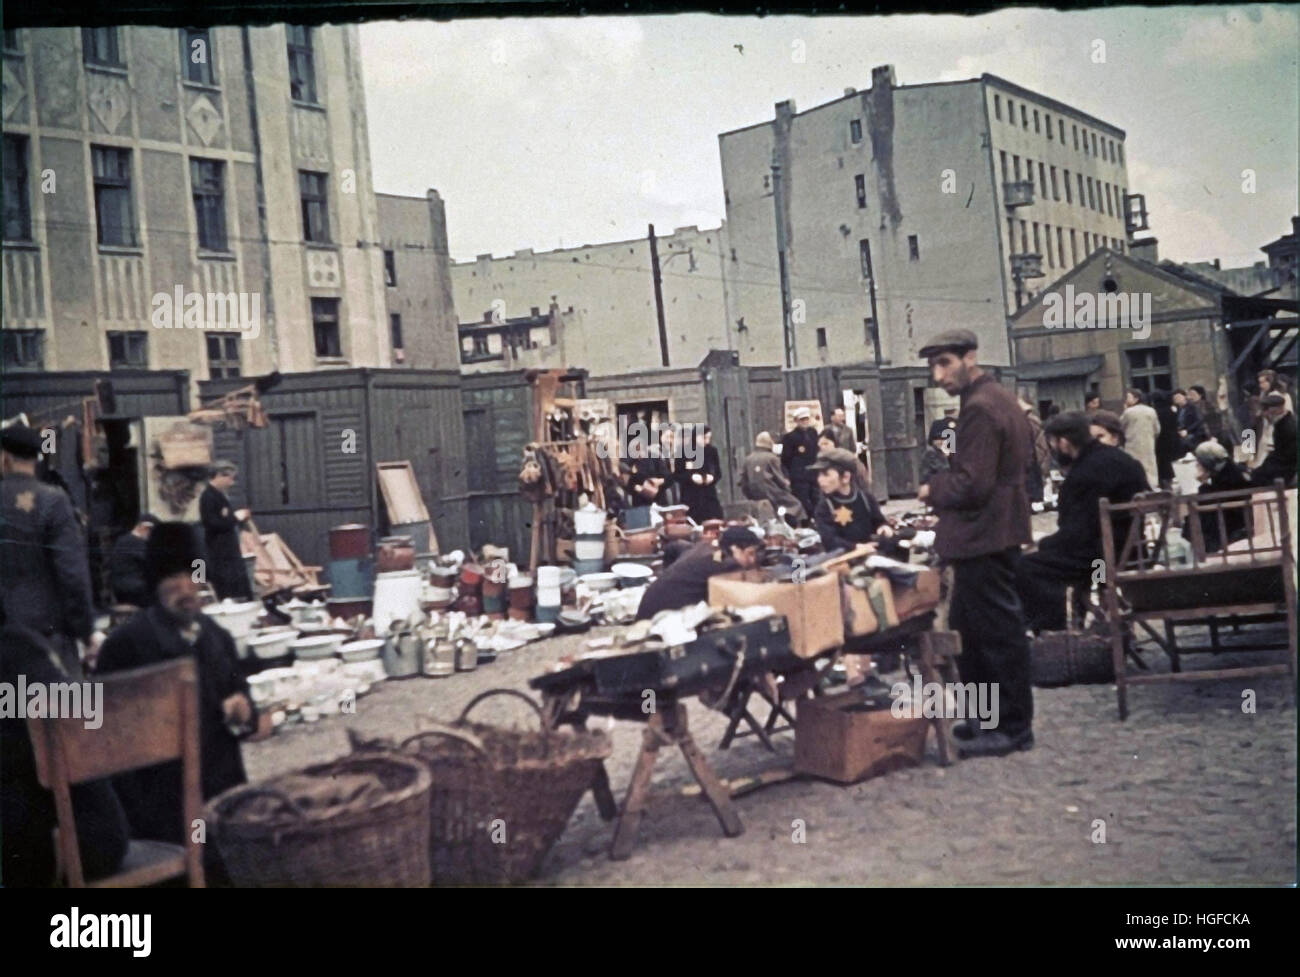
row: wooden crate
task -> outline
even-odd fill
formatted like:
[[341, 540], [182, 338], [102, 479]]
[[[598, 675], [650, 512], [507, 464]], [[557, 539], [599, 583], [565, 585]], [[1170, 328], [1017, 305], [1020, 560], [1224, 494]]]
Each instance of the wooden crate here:
[[801, 700], [797, 704], [797, 720], [795, 742], [795, 771], [844, 783], [851, 783], [919, 763], [924, 755], [928, 720], [924, 718], [901, 719], [894, 717], [890, 709], [868, 709], [858, 692]]

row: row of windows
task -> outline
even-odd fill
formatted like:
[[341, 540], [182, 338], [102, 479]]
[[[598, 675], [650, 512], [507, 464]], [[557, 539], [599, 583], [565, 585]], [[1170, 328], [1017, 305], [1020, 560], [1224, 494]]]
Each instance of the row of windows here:
[[[1020, 250], [1016, 253], [1027, 254], [1033, 253], [1043, 255], [1047, 260], [1047, 267], [1066, 270], [1075, 266], [1097, 248], [1108, 247], [1123, 254], [1125, 243], [1120, 238], [1104, 236], [1086, 231], [1078, 232], [1073, 228], [1068, 229], [1070, 252], [1070, 261], [1066, 261], [1065, 236], [1066, 229], [1019, 219]], [[1007, 225], [1010, 250], [1015, 251], [1017, 219], [1008, 218]], [[1078, 250], [1078, 233], [1082, 234], [1083, 251]], [[1032, 226], [1032, 249], [1030, 245], [1030, 230]]]
[[[1082, 140], [1079, 125], [1071, 123], [1073, 150], [1123, 166], [1123, 144], [1103, 135], [1099, 142], [1097, 132], [1090, 132], [1085, 128], [1082, 132]], [[1021, 128], [1030, 129], [1032, 111], [1032, 128], [1037, 135], [1045, 133], [1047, 141], [1054, 141], [1058, 134], [1061, 146], [1066, 146], [1066, 125], [1064, 119], [1058, 115], [1054, 128], [1052, 114], [1044, 111], [1040, 122], [1040, 111], [1036, 108], [1031, 109], [1023, 100], [1019, 106]], [[1017, 125], [1016, 102], [1008, 97], [1006, 101], [1006, 121], [1012, 125]], [[995, 117], [999, 122], [1004, 120], [1001, 95], [994, 94]]]
[[[108, 246], [138, 247], [139, 243], [132, 180], [132, 149], [91, 145], [97, 244]], [[226, 217], [224, 161], [190, 157], [190, 179], [199, 248], [206, 251], [229, 252]], [[27, 136], [4, 133], [3, 141], [4, 240], [27, 241], [32, 240], [28, 153], [30, 148]], [[327, 173], [299, 170], [299, 186], [304, 242], [331, 244]]]
[[[1113, 217], [1125, 218], [1124, 204], [1126, 188], [1111, 184], [1076, 173], [1079, 205]], [[1062, 200], [1057, 168], [1038, 161], [1036, 187], [1037, 195], [1043, 199]], [[1020, 182], [1022, 178], [1021, 157], [1012, 154], [1010, 171], [1007, 151], [999, 151], [1002, 182]], [[1070, 170], [1064, 169], [1063, 174], [1064, 195], [1066, 204], [1074, 203]], [[1027, 157], [1024, 161], [1024, 179], [1035, 185], [1035, 163]]]
[[[44, 370], [44, 330], [36, 329], [21, 330], [5, 329], [0, 334], [3, 346], [3, 368], [7, 370]], [[343, 358], [339, 328], [339, 300], [335, 298], [313, 298], [311, 302], [314, 347], [317, 358]], [[142, 329], [106, 332], [110, 369], [148, 369], [148, 332]], [[205, 333], [205, 339], [211, 379], [241, 376], [241, 336], [224, 333]], [[390, 316], [390, 335], [394, 350], [402, 349], [401, 315], [395, 313]]]
[[[318, 105], [312, 27], [288, 25], [287, 30], [287, 51], [291, 97], [296, 101]], [[213, 40], [209, 29], [182, 28], [178, 31], [181, 75], [184, 81], [212, 86], [217, 84], [217, 78]], [[89, 66], [123, 70], [128, 68], [117, 27], [82, 28], [83, 63]], [[21, 40], [17, 30], [5, 29], [2, 46], [7, 54], [22, 55]]]

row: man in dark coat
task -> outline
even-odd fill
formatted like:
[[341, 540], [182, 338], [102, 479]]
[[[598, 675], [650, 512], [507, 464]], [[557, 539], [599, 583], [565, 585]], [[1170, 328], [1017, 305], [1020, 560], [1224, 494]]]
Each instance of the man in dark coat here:
[[236, 482], [237, 468], [232, 462], [218, 462], [213, 467], [209, 482], [200, 498], [200, 516], [204, 532], [207, 578], [219, 599], [231, 598], [237, 600], [248, 601], [252, 599], [251, 587], [243, 558], [239, 532], [242, 525], [250, 516], [247, 509], [233, 510], [227, 494]]
[[119, 537], [114, 543], [109, 563], [109, 580], [114, 599], [119, 603], [143, 607], [152, 602], [147, 577], [145, 553], [150, 532], [158, 520], [156, 516], [147, 513], [142, 515], [133, 529]]
[[1159, 428], [1155, 444], [1157, 473], [1162, 487], [1172, 486], [1174, 475], [1173, 463], [1186, 453], [1178, 432], [1177, 412], [1170, 391], [1157, 390], [1150, 393], [1150, 405], [1156, 412], [1159, 424]]
[[929, 429], [928, 444], [922, 456], [919, 474], [919, 484], [926, 484], [935, 473], [950, 470], [950, 451], [954, 443], [956, 423], [952, 418], [945, 417], [934, 421]]
[[[52, 837], [58, 821], [53, 794], [40, 783], [26, 718], [0, 717], [0, 847], [2, 851], [2, 876], [5, 887], [48, 887], [54, 884], [56, 857]], [[115, 872], [126, 854], [129, 834], [126, 817], [108, 779], [73, 785], [70, 791], [84, 876], [88, 882]], [[47, 639], [27, 629], [11, 627], [0, 633], [0, 681], [12, 689], [23, 675], [29, 687], [41, 682], [50, 686], [73, 681]]]
[[1058, 497], [1058, 531], [1040, 540], [1036, 552], [1022, 556], [1017, 567], [1017, 586], [1029, 626], [1037, 631], [1066, 629], [1066, 590], [1069, 585], [1091, 586], [1092, 575], [1103, 552], [1099, 502], [1103, 497], [1114, 503], [1128, 503], [1137, 493], [1150, 490], [1142, 464], [1119, 448], [1104, 444], [1093, 437], [1087, 415], [1072, 411], [1053, 418], [1044, 428], [1054, 455], [1069, 470]]
[[67, 673], [80, 681], [82, 671], [78, 641], [92, 645], [94, 610], [85, 540], [68, 494], [37, 479], [36, 469], [41, 447], [41, 433], [20, 423], [0, 431], [0, 576], [0, 623], [32, 630], [54, 644]]
[[775, 510], [785, 507], [787, 519], [798, 526], [808, 517], [800, 501], [792, 492], [791, 484], [778, 457], [773, 450], [774, 443], [770, 434], [764, 430], [755, 437], [755, 450], [745, 457], [741, 477], [741, 489], [746, 498], [755, 501], [769, 500]]
[[812, 423], [811, 411], [807, 408], [799, 408], [794, 415], [796, 426], [782, 437], [780, 461], [789, 479], [793, 493], [799, 500], [805, 512], [811, 514], [815, 508], [817, 496], [815, 475], [808, 470], [818, 454], [818, 434]]
[[821, 497], [814, 514], [814, 524], [827, 551], [852, 549], [862, 543], [872, 541], [878, 532], [888, 537], [893, 534], [880, 507], [872, 495], [856, 484], [856, 456], [842, 449], [833, 448], [821, 454], [810, 468], [816, 473]]
[[1272, 422], [1272, 449], [1253, 471], [1252, 480], [1256, 486], [1270, 486], [1275, 479], [1282, 479], [1288, 487], [1295, 487], [1297, 479], [1297, 428], [1295, 416], [1287, 409], [1285, 395], [1274, 391], [1264, 396], [1261, 402], [1265, 417]]
[[[108, 673], [138, 668], [186, 656], [196, 659], [199, 682], [199, 736], [203, 800], [247, 781], [237, 736], [253, 731], [256, 715], [245, 680], [240, 673], [234, 639], [201, 610], [199, 584], [194, 580], [193, 561], [200, 557], [195, 531], [184, 523], [161, 523], [152, 530], [147, 548], [147, 564], [154, 601], [111, 633], [100, 652], [100, 672]], [[171, 762], [117, 776], [114, 781], [135, 837], [182, 843], [180, 761]]]
[[918, 500], [927, 501], [937, 510], [936, 553], [954, 566], [949, 621], [962, 636], [961, 680], [997, 688], [1000, 702], [996, 728], [984, 729], [972, 722], [958, 729], [963, 736], [962, 753], [974, 756], [998, 756], [1032, 747], [1033, 708], [1029, 650], [1021, 605], [1015, 586], [1015, 565], [1021, 545], [1030, 541], [1030, 507], [1024, 479], [1032, 442], [1028, 422], [1015, 397], [979, 367], [976, 354], [978, 339], [970, 330], [956, 329], [938, 335], [919, 351], [928, 360], [934, 382], [961, 400], [950, 472], [938, 472], [918, 491]]
[[[1197, 446], [1194, 453], [1198, 468], [1198, 495], [1245, 490], [1251, 488], [1249, 477], [1240, 465], [1233, 461], [1229, 452], [1218, 442], [1211, 439]], [[1244, 538], [1249, 534], [1248, 510], [1245, 506], [1226, 508], [1218, 512], [1201, 512], [1199, 520], [1204, 547], [1207, 554], [1218, 552], [1235, 541]], [[1185, 520], [1184, 537], [1190, 539], [1190, 533]], [[1220, 528], [1220, 513], [1222, 517], [1222, 532]]]
[[716, 546], [712, 541], [702, 541], [675, 560], [646, 590], [637, 611], [637, 620], [650, 619], [661, 611], [686, 607], [708, 599], [708, 580], [712, 575], [757, 567], [762, 540], [747, 528], [732, 526], [723, 531]]
[[848, 426], [846, 413], [843, 407], [836, 407], [832, 413], [831, 423], [827, 425], [822, 434], [829, 433], [836, 446], [856, 455], [857, 445], [855, 434]]
[[695, 446], [696, 458], [682, 457], [678, 473], [682, 502], [688, 506], [691, 519], [701, 524], [707, 519], [723, 519], [723, 510], [718, 494], [717, 483], [722, 474], [720, 455], [717, 448], [712, 445], [712, 432], [710, 426], [704, 425], [697, 436]]

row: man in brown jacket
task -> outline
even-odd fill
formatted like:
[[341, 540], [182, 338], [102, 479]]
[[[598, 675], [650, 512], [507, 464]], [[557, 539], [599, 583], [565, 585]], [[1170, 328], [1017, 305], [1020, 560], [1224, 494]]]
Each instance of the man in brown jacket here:
[[1021, 545], [1031, 541], [1029, 504], [1024, 475], [1030, 462], [1031, 440], [1028, 422], [1015, 397], [977, 365], [977, 336], [959, 328], [939, 334], [919, 352], [928, 359], [934, 381], [948, 393], [961, 395], [951, 470], [934, 474], [917, 496], [937, 509], [936, 551], [955, 571], [948, 619], [962, 636], [961, 675], [963, 681], [990, 685], [997, 690], [997, 727], [985, 730], [972, 720], [957, 730], [963, 756], [999, 756], [1033, 747], [1029, 648], [1022, 606], [1015, 585], [1015, 567]]

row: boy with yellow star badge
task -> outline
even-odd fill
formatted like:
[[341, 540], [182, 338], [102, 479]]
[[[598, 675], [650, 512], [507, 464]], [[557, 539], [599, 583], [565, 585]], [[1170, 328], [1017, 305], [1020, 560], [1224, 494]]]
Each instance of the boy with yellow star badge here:
[[826, 551], [853, 548], [862, 543], [872, 541], [875, 536], [891, 537], [893, 533], [877, 501], [867, 492], [856, 487], [853, 480], [858, 461], [851, 452], [836, 448], [821, 453], [809, 469], [815, 473], [822, 497], [814, 512], [814, 523]]

